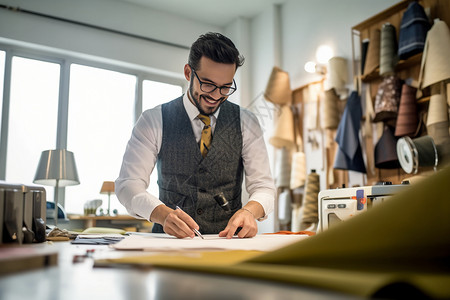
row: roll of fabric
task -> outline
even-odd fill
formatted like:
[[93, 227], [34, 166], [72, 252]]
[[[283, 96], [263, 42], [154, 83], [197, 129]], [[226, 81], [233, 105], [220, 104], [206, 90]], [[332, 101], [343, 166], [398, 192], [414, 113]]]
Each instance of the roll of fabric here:
[[449, 123], [448, 106], [447, 102], [443, 93], [445, 91], [441, 91], [441, 93], [435, 94], [431, 96], [428, 109], [428, 115], [426, 124], [428, 135], [432, 137], [437, 145], [439, 145], [447, 141], [449, 137]]
[[416, 54], [423, 52], [425, 45], [426, 37], [427, 33], [431, 26], [423, 7], [416, 1], [412, 1], [403, 15], [400, 26], [399, 37], [398, 54], [399, 58], [404, 60]]
[[332, 57], [328, 62], [328, 71], [329, 87], [331, 88], [335, 88], [336, 90], [340, 90], [344, 88], [348, 81], [347, 61], [345, 58], [341, 57]]
[[369, 40], [370, 39], [369, 45], [368, 48], [366, 61], [363, 74], [366, 75], [370, 74], [375, 71], [378, 66], [379, 68], [380, 62], [380, 40], [381, 32], [379, 29], [375, 29], [370, 32]]
[[275, 129], [273, 133], [271, 138], [269, 139], [269, 143], [275, 147], [280, 149], [284, 147], [288, 149], [292, 149], [295, 147], [294, 130], [294, 119], [292, 111], [289, 105], [283, 105], [280, 110], [280, 115], [279, 115], [275, 125]]
[[301, 152], [295, 152], [292, 157], [292, 163], [290, 179], [290, 188], [293, 189], [300, 188], [298, 187], [304, 186], [306, 178], [306, 162], [305, 153]]
[[340, 120], [338, 102], [339, 104], [340, 99], [336, 92], [334, 88], [331, 89], [324, 92], [323, 110], [322, 119], [322, 127], [325, 129], [337, 129]]
[[406, 84], [403, 84], [398, 113], [395, 130], [395, 136], [408, 136], [413, 137], [417, 130], [419, 120], [418, 117], [416, 98], [416, 93], [417, 89]]
[[397, 53], [396, 30], [394, 26], [389, 23], [385, 23], [382, 27], [381, 33], [380, 62], [380, 75], [383, 76], [390, 75], [394, 74], [394, 68], [397, 63], [398, 59]]
[[366, 170], [362, 154], [362, 150], [359, 139], [360, 122], [362, 117], [361, 99], [356, 91], [355, 91], [350, 94], [345, 107], [344, 112], [339, 124], [335, 140], [339, 146], [336, 155], [334, 166], [335, 169], [353, 170], [359, 172], [366, 173]]
[[430, 97], [428, 112], [427, 122], [426, 123], [427, 127], [433, 124], [443, 122], [448, 122], [448, 112], [447, 103], [445, 98], [443, 94], [435, 94]]
[[394, 135], [393, 129], [386, 125], [382, 137], [378, 141], [375, 147], [375, 167], [382, 169], [393, 169], [401, 167], [398, 159], [396, 147], [397, 143], [397, 140]]
[[386, 122], [390, 121], [394, 121], [393, 126], [395, 125], [395, 120], [397, 116], [399, 103], [400, 101], [402, 85], [402, 81], [395, 75], [389, 75], [384, 78], [382, 82], [379, 86], [377, 91], [374, 108], [375, 113], [375, 117], [373, 122], [378, 122], [382, 121]]
[[369, 39], [364, 39], [361, 44], [361, 74], [364, 74], [365, 64], [366, 62], [368, 49], [370, 41]]
[[292, 91], [290, 87], [290, 83], [289, 74], [277, 67], [273, 67], [272, 71], [265, 89], [264, 95], [265, 99], [273, 103], [281, 105], [290, 104], [292, 101]]
[[278, 155], [277, 164], [276, 164], [278, 172], [277, 173], [276, 182], [276, 186], [279, 188], [289, 188], [290, 184], [291, 166], [291, 160], [290, 151], [284, 147], [278, 151]]
[[306, 187], [305, 191], [306, 197], [303, 202], [303, 214], [302, 218], [301, 231], [309, 227], [314, 224], [318, 224], [318, 194], [320, 190], [320, 178], [318, 174], [313, 169], [309, 175], [308, 174], [307, 180]]
[[396, 146], [399, 160], [401, 166], [406, 173], [410, 174], [412, 173], [417, 174], [420, 167], [436, 167], [439, 161], [438, 156], [439, 156], [437, 148], [433, 138], [428, 135], [413, 139], [408, 137], [404, 137], [399, 139]]
[[425, 88], [431, 85], [450, 78], [450, 61], [449, 57], [450, 49], [450, 31], [447, 24], [443, 21], [439, 20], [435, 20], [434, 24], [428, 32], [426, 39], [425, 47], [423, 53], [419, 77], [419, 89]]

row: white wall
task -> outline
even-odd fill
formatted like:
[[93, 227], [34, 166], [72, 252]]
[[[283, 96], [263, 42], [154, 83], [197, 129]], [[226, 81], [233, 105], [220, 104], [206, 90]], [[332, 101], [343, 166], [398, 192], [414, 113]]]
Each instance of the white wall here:
[[113, 0], [79, 0], [75, 1], [67, 0], [6, 0], [1, 3], [22, 9], [80, 22], [181, 45], [187, 48], [179, 48], [78, 25], [63, 22], [21, 12], [16, 12], [0, 9], [0, 37], [15, 40], [53, 48], [53, 50], [86, 58], [99, 57], [105, 58], [122, 66], [136, 68], [162, 75], [183, 78], [183, 66], [187, 62], [188, 48], [195, 39], [201, 34], [208, 31], [221, 31], [221, 28], [144, 8], [140, 6]]
[[[401, 0], [288, 0], [281, 6], [275, 5], [266, 9], [259, 15], [249, 20], [240, 18], [223, 28], [152, 10], [125, 2], [110, 0], [3, 0], [2, 4], [130, 33], [181, 45], [188, 47], [199, 35], [208, 31], [223, 32], [231, 38], [247, 59], [244, 65], [237, 73], [238, 92], [231, 100], [260, 113], [259, 117], [267, 141], [273, 128], [273, 114], [275, 109], [263, 101], [261, 96], [273, 66], [279, 66], [290, 74], [292, 90], [318, 78], [307, 73], [303, 69], [305, 62], [314, 58], [317, 47], [324, 43], [330, 45], [337, 55], [351, 60], [351, 27], [400, 1]], [[13, 40], [27, 46], [32, 44], [36, 47], [90, 59], [99, 59], [122, 66], [141, 69], [159, 76], [183, 81], [182, 69], [187, 60], [188, 50], [147, 41], [22, 13], [0, 9], [0, 43], [8, 43]], [[323, 164], [315, 158], [321, 156], [311, 152], [305, 154], [315, 159], [308, 159], [309, 169]], [[269, 219], [261, 226], [262, 231], [270, 231], [273, 227], [273, 219]], [[273, 146], [268, 145], [272, 167], [274, 152]]]

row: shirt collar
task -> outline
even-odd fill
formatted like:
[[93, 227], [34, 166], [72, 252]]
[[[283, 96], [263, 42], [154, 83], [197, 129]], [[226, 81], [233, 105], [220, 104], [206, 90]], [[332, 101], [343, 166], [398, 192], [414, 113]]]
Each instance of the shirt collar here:
[[[200, 113], [196, 106], [190, 101], [188, 95], [188, 90], [183, 96], [183, 104], [186, 111], [188, 115], [190, 120], [193, 121]], [[220, 106], [219, 109], [212, 115], [216, 120], [218, 117], [218, 115], [220, 111]]]

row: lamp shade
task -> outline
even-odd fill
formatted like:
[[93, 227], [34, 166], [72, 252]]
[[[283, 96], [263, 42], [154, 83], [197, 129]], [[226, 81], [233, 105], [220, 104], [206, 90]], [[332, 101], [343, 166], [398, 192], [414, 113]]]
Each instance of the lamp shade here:
[[34, 183], [52, 186], [57, 186], [61, 187], [65, 186], [76, 185], [80, 183], [77, 171], [73, 152], [63, 149], [57, 149], [55, 150], [47, 150], [42, 152], [36, 173], [34, 179]]
[[112, 181], [104, 181], [101, 188], [100, 194], [111, 194], [115, 192], [115, 183]]

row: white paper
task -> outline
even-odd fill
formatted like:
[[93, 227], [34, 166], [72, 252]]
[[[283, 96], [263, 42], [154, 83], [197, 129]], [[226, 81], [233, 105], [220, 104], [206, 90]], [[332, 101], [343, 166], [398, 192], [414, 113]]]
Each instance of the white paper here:
[[203, 235], [205, 239], [199, 237], [180, 239], [164, 234], [133, 235], [133, 234], [113, 245], [110, 246], [117, 250], [133, 250], [156, 251], [165, 251], [169, 250], [173, 251], [188, 250], [245, 250], [272, 251], [293, 243], [297, 242], [309, 236], [307, 235], [258, 235], [252, 238], [241, 238], [235, 237], [228, 239], [214, 235]]

